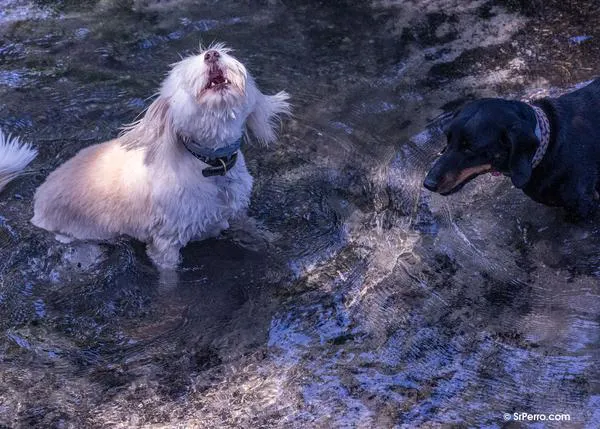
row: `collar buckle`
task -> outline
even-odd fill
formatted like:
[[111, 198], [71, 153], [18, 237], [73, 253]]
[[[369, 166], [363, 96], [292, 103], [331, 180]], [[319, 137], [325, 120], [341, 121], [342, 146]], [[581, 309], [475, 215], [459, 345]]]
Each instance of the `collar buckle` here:
[[210, 177], [219, 175], [223, 176], [230, 170], [235, 166], [237, 159], [238, 153], [237, 151], [228, 157], [219, 157], [214, 159], [200, 160], [210, 165], [210, 167], [205, 168], [201, 171], [204, 177]]

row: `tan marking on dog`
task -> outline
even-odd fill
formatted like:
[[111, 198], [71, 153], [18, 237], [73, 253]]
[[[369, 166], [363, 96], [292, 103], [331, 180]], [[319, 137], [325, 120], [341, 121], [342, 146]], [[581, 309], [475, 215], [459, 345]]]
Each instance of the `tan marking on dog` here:
[[439, 191], [440, 193], [444, 193], [450, 191], [459, 185], [472, 176], [484, 173], [492, 170], [491, 164], [482, 164], [484, 165], [467, 168], [461, 171], [456, 175], [448, 174], [444, 176], [442, 184]]

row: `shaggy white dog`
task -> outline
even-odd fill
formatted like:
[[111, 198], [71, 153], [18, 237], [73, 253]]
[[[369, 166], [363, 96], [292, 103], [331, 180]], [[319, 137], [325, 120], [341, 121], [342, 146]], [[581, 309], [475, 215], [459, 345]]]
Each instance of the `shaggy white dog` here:
[[218, 234], [229, 226], [229, 220], [246, 212], [253, 182], [239, 149], [246, 126], [260, 143], [275, 141], [279, 114], [289, 114], [288, 94], [281, 92], [271, 96], [262, 94], [242, 63], [229, 54], [230, 50], [221, 44], [216, 44], [197, 54], [176, 63], [162, 85], [158, 96], [140, 120], [126, 128], [119, 138], [83, 149], [78, 154], [51, 173], [35, 193], [33, 224], [56, 234], [57, 239], [68, 242], [73, 239], [105, 240], [125, 234], [147, 243], [148, 256], [161, 268], [174, 268], [180, 261], [180, 249], [192, 240], [200, 240]]

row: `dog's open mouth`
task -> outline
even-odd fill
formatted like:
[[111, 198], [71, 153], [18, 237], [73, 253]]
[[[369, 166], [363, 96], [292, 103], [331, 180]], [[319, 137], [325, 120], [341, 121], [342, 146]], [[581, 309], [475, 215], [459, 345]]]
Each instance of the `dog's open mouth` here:
[[444, 196], [452, 194], [460, 190], [466, 184], [478, 176], [482, 174], [494, 171], [489, 163], [484, 165], [467, 168], [461, 171], [453, 177], [444, 178], [444, 179], [439, 188], [439, 193]]
[[221, 68], [215, 67], [210, 69], [208, 80], [207, 84], [205, 88], [207, 90], [221, 90], [226, 88], [229, 86], [230, 82], [225, 76]]

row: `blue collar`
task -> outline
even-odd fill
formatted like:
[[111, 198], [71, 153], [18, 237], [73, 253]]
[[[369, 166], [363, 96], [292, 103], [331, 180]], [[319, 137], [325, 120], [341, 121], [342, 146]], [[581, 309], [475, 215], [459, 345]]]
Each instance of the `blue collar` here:
[[[227, 146], [215, 149], [207, 149], [196, 143], [193, 140], [184, 138], [179, 135], [179, 139], [189, 153], [204, 163], [210, 166], [202, 170], [203, 177], [209, 177], [219, 175], [223, 176], [234, 167], [237, 160], [238, 151], [241, 147], [242, 143], [242, 138], [240, 138], [233, 143]], [[194, 150], [190, 149], [187, 143], [194, 143]]]

